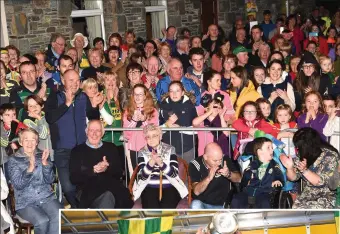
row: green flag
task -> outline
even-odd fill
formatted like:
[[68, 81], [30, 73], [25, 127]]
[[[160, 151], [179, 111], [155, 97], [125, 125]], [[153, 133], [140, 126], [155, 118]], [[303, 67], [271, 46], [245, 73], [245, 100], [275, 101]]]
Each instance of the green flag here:
[[119, 220], [117, 221], [118, 225], [119, 234], [171, 234], [172, 232], [173, 217], [161, 217], [159, 218], [155, 218], [137, 219], [123, 220]]

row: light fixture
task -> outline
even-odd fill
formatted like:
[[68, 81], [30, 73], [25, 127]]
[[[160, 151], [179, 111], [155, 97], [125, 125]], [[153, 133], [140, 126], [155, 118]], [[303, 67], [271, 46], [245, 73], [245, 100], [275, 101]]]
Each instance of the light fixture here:
[[238, 229], [238, 223], [237, 219], [235, 215], [231, 213], [226, 211], [227, 212], [216, 212], [213, 217], [211, 222], [209, 224], [205, 229], [204, 231], [205, 233], [216, 234], [234, 234]]

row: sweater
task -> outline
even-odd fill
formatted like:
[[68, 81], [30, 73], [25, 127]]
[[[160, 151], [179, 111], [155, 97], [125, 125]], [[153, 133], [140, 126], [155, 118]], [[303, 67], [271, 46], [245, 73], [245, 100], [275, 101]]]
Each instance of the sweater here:
[[[93, 148], [84, 143], [75, 147], [71, 152], [69, 165], [70, 171], [70, 179], [72, 184], [76, 185], [79, 193], [81, 193], [80, 200], [80, 208], [89, 208], [93, 201], [102, 194], [107, 191], [111, 192], [115, 198], [115, 208], [131, 208], [133, 204], [128, 190], [120, 180], [123, 175], [124, 168], [122, 168], [118, 151], [115, 145], [104, 141], [101, 147], [97, 148]], [[105, 155], [109, 165], [106, 171], [101, 173], [94, 173], [93, 167], [97, 164], [102, 161]]]
[[315, 119], [310, 119], [308, 123], [305, 123], [306, 117], [306, 113], [302, 113], [297, 119], [298, 128], [310, 127], [316, 130], [324, 140], [326, 140], [326, 136], [323, 134], [323, 130], [328, 120], [328, 115], [320, 113], [317, 113]]

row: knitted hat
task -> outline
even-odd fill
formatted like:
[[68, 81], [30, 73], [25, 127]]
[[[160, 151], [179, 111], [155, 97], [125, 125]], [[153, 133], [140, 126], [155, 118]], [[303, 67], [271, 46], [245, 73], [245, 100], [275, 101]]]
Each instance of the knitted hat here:
[[298, 69], [301, 69], [304, 63], [305, 64], [312, 64], [316, 66], [319, 66], [319, 64], [315, 57], [312, 53], [308, 51], [304, 51], [301, 56], [301, 60], [299, 64], [298, 65]]

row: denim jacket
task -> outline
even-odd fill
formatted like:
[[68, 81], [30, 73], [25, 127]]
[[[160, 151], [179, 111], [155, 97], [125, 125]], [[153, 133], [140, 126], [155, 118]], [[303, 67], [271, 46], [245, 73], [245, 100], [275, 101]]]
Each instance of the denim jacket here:
[[48, 165], [43, 167], [42, 162], [42, 151], [36, 149], [35, 156], [35, 168], [33, 172], [27, 172], [29, 165], [29, 158], [25, 154], [22, 147], [8, 160], [8, 172], [10, 180], [14, 188], [15, 201], [16, 211], [24, 208], [31, 204], [38, 202], [43, 203], [48, 198], [53, 195], [51, 184], [54, 181], [55, 177], [53, 170], [53, 165], [48, 158]]

